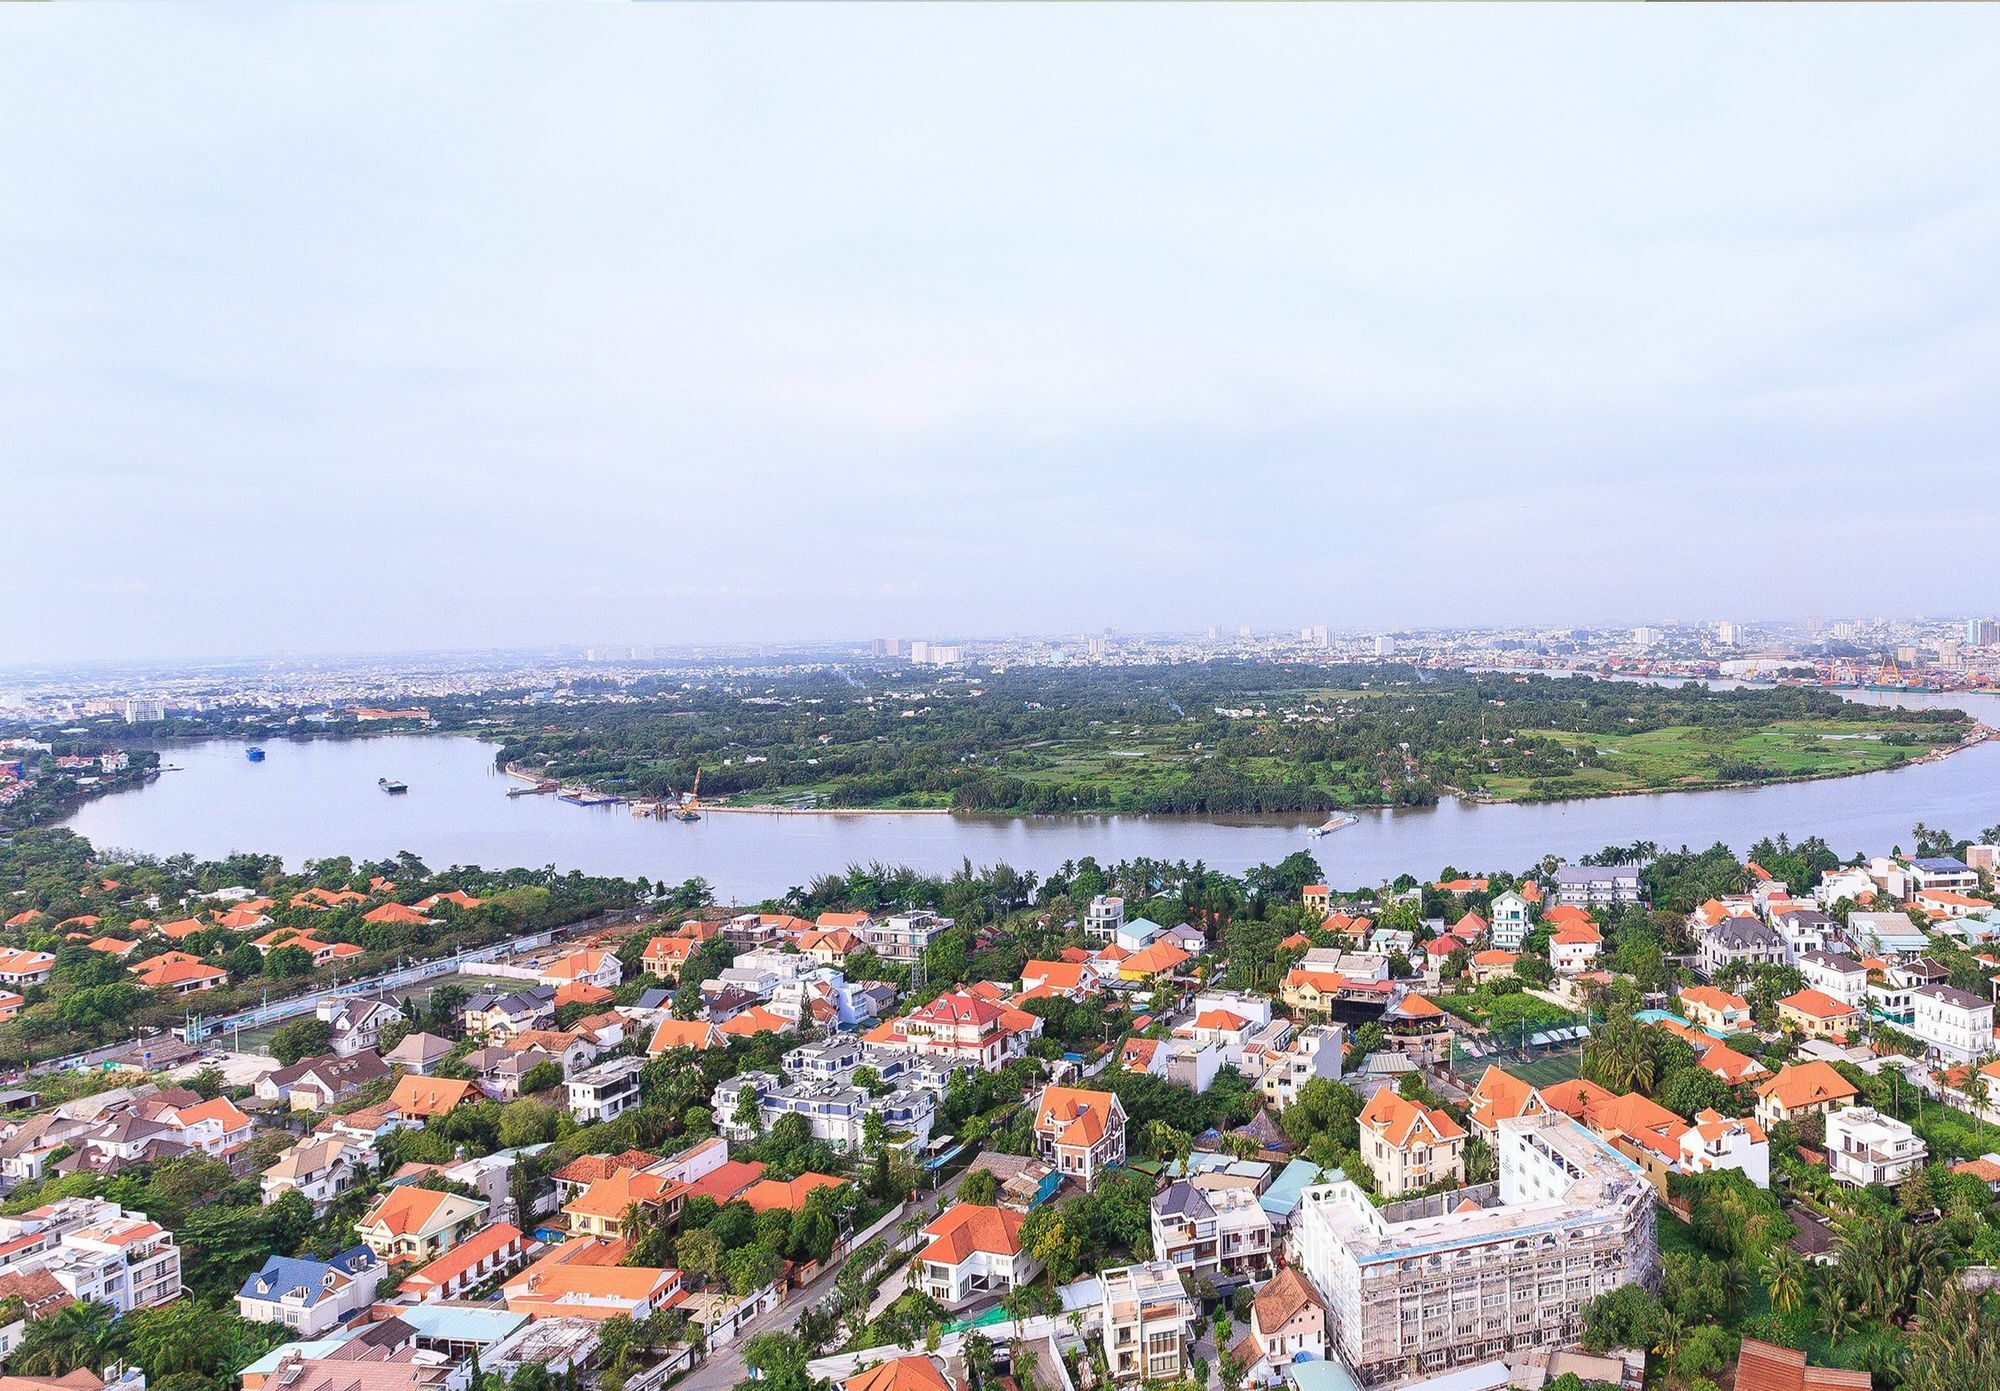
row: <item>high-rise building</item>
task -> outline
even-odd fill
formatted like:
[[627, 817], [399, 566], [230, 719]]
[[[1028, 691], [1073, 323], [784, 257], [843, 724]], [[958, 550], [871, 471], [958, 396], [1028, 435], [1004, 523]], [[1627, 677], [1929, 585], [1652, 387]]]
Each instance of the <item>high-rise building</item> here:
[[1394, 655], [1397, 649], [1397, 643], [1394, 635], [1382, 634], [1376, 636], [1373, 641], [1374, 656], [1383, 657]]
[[1302, 642], [1312, 646], [1323, 648], [1329, 646], [1329, 629], [1324, 625], [1311, 625], [1301, 629], [1300, 637]]
[[1743, 635], [1742, 625], [1729, 621], [1724, 621], [1717, 624], [1717, 640], [1720, 645], [1734, 647], [1741, 643]]
[[1634, 645], [1644, 648], [1651, 647], [1658, 644], [1663, 636], [1660, 629], [1652, 627], [1641, 626], [1632, 630], [1631, 640]]
[[1655, 1278], [1659, 1261], [1652, 1185], [1634, 1162], [1560, 1113], [1501, 1120], [1495, 1147], [1500, 1181], [1378, 1206], [1349, 1179], [1306, 1189], [1291, 1231], [1296, 1263], [1326, 1302], [1328, 1334], [1343, 1360], [1368, 1385], [1505, 1357], [1532, 1348], [1562, 1346], [1581, 1334], [1583, 1308], [1597, 1295]]
[[1992, 619], [1980, 618], [1968, 619], [1965, 640], [1967, 646], [1982, 647], [1992, 645], [2000, 641], [2000, 623]]
[[154, 698], [127, 698], [123, 704], [123, 717], [125, 722], [129, 724], [151, 723], [160, 722], [166, 718], [166, 705], [164, 701]]

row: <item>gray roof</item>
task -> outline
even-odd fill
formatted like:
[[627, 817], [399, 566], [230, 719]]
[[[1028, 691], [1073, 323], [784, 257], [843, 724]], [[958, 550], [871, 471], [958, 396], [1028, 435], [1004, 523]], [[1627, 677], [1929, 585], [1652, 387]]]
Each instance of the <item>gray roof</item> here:
[[1758, 920], [1745, 917], [1730, 917], [1710, 931], [1708, 938], [1723, 947], [1744, 950], [1757, 949], [1782, 949], [1783, 943], [1778, 934]]
[[1800, 958], [1802, 963], [1810, 963], [1827, 969], [1848, 973], [1864, 972], [1866, 970], [1859, 961], [1842, 953], [1822, 950], [1808, 953]]
[[1177, 1181], [1155, 1197], [1152, 1204], [1154, 1212], [1165, 1217], [1209, 1217], [1214, 1215], [1212, 1208], [1200, 1190], [1187, 1181]]

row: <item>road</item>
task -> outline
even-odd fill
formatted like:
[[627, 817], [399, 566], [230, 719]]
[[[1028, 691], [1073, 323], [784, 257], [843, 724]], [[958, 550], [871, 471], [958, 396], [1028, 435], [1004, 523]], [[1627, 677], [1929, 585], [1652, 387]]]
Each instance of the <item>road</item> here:
[[[254, 1028], [312, 1013], [322, 1001], [348, 996], [375, 994], [458, 973], [459, 965], [494, 961], [520, 952], [538, 949], [563, 938], [620, 924], [636, 915], [632, 910], [596, 915], [556, 929], [547, 929], [466, 951], [265, 1003], [220, 1018], [199, 1020], [199, 1034], [188, 1040], [193, 1043], [219, 1038], [236, 1028]], [[91, 1067], [133, 1047], [137, 1040], [127, 1038], [100, 1047], [34, 1064], [25, 1070], [28, 1076]]]
[[[727, 1391], [747, 1375], [740, 1352], [746, 1340], [761, 1333], [790, 1329], [804, 1309], [828, 1294], [843, 1262], [834, 1260], [818, 1278], [789, 1297], [775, 1309], [750, 1322], [731, 1343], [713, 1353], [683, 1378], [675, 1391]], [[914, 1213], [921, 1214], [925, 1222], [953, 1198], [964, 1176], [964, 1171], [947, 1181], [937, 1193], [921, 1198], [906, 1208], [897, 1225]], [[908, 1267], [907, 1263], [884, 1282], [899, 1281]]]

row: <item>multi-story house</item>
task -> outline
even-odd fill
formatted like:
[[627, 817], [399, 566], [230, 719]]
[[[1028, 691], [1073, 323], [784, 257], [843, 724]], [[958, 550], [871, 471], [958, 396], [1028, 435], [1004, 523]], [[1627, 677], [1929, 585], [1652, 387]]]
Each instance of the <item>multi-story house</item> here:
[[1829, 1173], [1837, 1181], [1854, 1186], [1882, 1185], [1895, 1188], [1922, 1167], [1927, 1157], [1927, 1145], [1909, 1126], [1870, 1107], [1854, 1106], [1828, 1114], [1825, 1124], [1825, 1149]]
[[390, 1023], [403, 1021], [405, 1017], [401, 1010], [386, 1002], [362, 997], [343, 997], [321, 1002], [316, 1008], [316, 1017], [329, 1025], [331, 1032], [331, 1051], [337, 1056], [345, 1057], [378, 1047], [382, 1030]]
[[1086, 911], [1084, 922], [1084, 933], [1087, 940], [1100, 943], [1108, 943], [1116, 939], [1124, 924], [1124, 900], [1117, 896], [1099, 895], [1092, 900]]
[[1734, 1170], [1741, 1172], [1760, 1188], [1769, 1188], [1769, 1145], [1763, 1129], [1751, 1118], [1725, 1118], [1712, 1109], [1704, 1109], [1695, 1116], [1694, 1124], [1679, 1136], [1679, 1173], [1690, 1174]]
[[39, 1269], [55, 1280], [77, 1302], [95, 1301], [109, 1305], [120, 1314], [169, 1303], [181, 1295], [181, 1256], [171, 1232], [139, 1213], [127, 1211], [115, 1203], [99, 1199], [65, 1198], [16, 1216], [0, 1217], [0, 1272], [28, 1273]]
[[1099, 1280], [1101, 1296], [1101, 1338], [1111, 1377], [1119, 1383], [1177, 1381], [1188, 1368], [1188, 1352], [1198, 1307], [1187, 1294], [1174, 1265], [1156, 1260], [1102, 1271]]
[[1511, 952], [1518, 950], [1532, 926], [1532, 913], [1527, 900], [1511, 889], [1496, 896], [1491, 900], [1488, 911], [1489, 939], [1493, 947]]
[[1280, 1051], [1266, 1055], [1259, 1087], [1267, 1102], [1281, 1110], [1295, 1101], [1300, 1088], [1316, 1077], [1336, 1082], [1341, 1076], [1345, 1026], [1338, 1024], [1308, 1025]]
[[932, 942], [955, 925], [953, 920], [922, 909], [871, 921], [864, 926], [861, 934], [866, 945], [885, 961], [904, 963], [917, 961]]
[[615, 989], [623, 982], [623, 964], [614, 952], [598, 949], [583, 949], [566, 954], [544, 967], [538, 978], [539, 984], [552, 990], [558, 990], [568, 985], [587, 984], [608, 990]]
[[1398, 1095], [1393, 1089], [1384, 1088], [1376, 1092], [1358, 1119], [1361, 1154], [1383, 1196], [1396, 1197], [1448, 1181], [1462, 1183], [1465, 1175], [1464, 1154], [1466, 1131], [1443, 1110], [1427, 1107]]
[[1829, 1113], [1854, 1101], [1860, 1093], [1829, 1064], [1821, 1061], [1787, 1064], [1775, 1075], [1757, 1087], [1756, 1119], [1767, 1129], [1783, 1121], [1796, 1121], [1807, 1115]]
[[1327, 1354], [1325, 1311], [1311, 1285], [1296, 1269], [1285, 1267], [1258, 1289], [1251, 1307], [1248, 1332], [1232, 1351], [1237, 1361], [1245, 1367], [1248, 1380], [1257, 1385], [1274, 1384], [1282, 1379], [1283, 1370], [1297, 1362], [1321, 1360]]
[[1013, 1011], [962, 990], [945, 993], [899, 1021], [903, 1043], [917, 1051], [992, 1072], [1011, 1060], [1024, 1054], [1030, 1038], [1040, 1031], [1040, 1020], [1021, 1011]]
[[1551, 933], [1548, 945], [1548, 958], [1551, 966], [1558, 975], [1574, 976], [1593, 969], [1602, 950], [1602, 934], [1593, 924], [1586, 922], [1571, 922], [1558, 927]]
[[645, 1058], [626, 1056], [592, 1066], [567, 1079], [568, 1107], [572, 1116], [581, 1124], [612, 1120], [640, 1103], [639, 1075], [645, 1064]]
[[1822, 950], [1806, 953], [1796, 963], [1806, 986], [1851, 1007], [1859, 1007], [1867, 1000], [1868, 970], [1858, 961], [1844, 953]]
[[1712, 986], [1689, 986], [1680, 991], [1679, 1000], [1688, 1019], [1693, 1023], [1712, 1032], [1735, 1033], [1749, 1027], [1751, 1012], [1749, 1002], [1742, 997]]
[[1731, 915], [1701, 937], [1700, 950], [1703, 973], [1712, 979], [1728, 966], [1739, 963], [1782, 965], [1787, 963], [1787, 949], [1783, 938], [1773, 929], [1755, 918]]
[[1789, 962], [1795, 965], [1805, 955], [1824, 950], [1829, 940], [1839, 933], [1839, 924], [1825, 913], [1813, 908], [1793, 907], [1771, 913], [1771, 924], [1785, 942]]
[[[813, 1136], [840, 1152], [859, 1152], [865, 1145], [868, 1116], [880, 1115], [893, 1149], [917, 1148], [928, 1142], [936, 1117], [936, 1094], [923, 1086], [898, 1086], [879, 1097], [847, 1081], [807, 1078], [783, 1084], [772, 1073], [757, 1071], [726, 1078], [717, 1084], [711, 1096], [712, 1112], [724, 1137], [747, 1142], [787, 1115], [801, 1115], [809, 1122]], [[745, 1088], [755, 1095], [755, 1125], [738, 1116]]]
[[1654, 1189], [1638, 1169], [1610, 1145], [1559, 1114], [1508, 1118], [1498, 1123], [1498, 1183], [1379, 1206], [1349, 1180], [1306, 1188], [1291, 1228], [1296, 1264], [1325, 1302], [1331, 1348], [1367, 1386], [1414, 1375], [1435, 1376], [1456, 1367], [1567, 1344], [1581, 1334], [1584, 1308], [1593, 1298], [1625, 1285], [1649, 1283], [1658, 1272]]
[[265, 1102], [286, 1102], [292, 1110], [323, 1110], [353, 1095], [369, 1083], [389, 1076], [391, 1070], [376, 1052], [364, 1051], [345, 1057], [329, 1054], [305, 1060], [267, 1074], [258, 1081], [255, 1094]]
[[1807, 1037], [1830, 1039], [1844, 1039], [1859, 1025], [1860, 1015], [1856, 1007], [1812, 988], [1807, 988], [1778, 1000], [1779, 1019], [1782, 1026], [1792, 1029]]
[[677, 936], [661, 936], [652, 938], [644, 949], [641, 960], [642, 969], [658, 978], [677, 982], [688, 961], [703, 945], [692, 938]]
[[932, 1220], [922, 1231], [929, 1241], [914, 1257], [915, 1287], [949, 1309], [981, 1296], [1013, 1290], [1028, 1284], [1040, 1272], [1041, 1266], [1023, 1247], [1020, 1232], [1025, 1215], [1005, 1208], [959, 1203]]
[[1562, 866], [1555, 871], [1555, 896], [1559, 903], [1585, 908], [1606, 905], [1639, 903], [1644, 901], [1639, 866], [1622, 865], [1618, 866]]
[[261, 1176], [261, 1185], [265, 1203], [271, 1203], [288, 1191], [298, 1191], [311, 1202], [316, 1213], [322, 1213], [340, 1196], [362, 1183], [374, 1170], [379, 1160], [372, 1144], [336, 1135], [306, 1137], [285, 1150]]
[[1271, 1220], [1252, 1189], [1234, 1186], [1206, 1187], [1184, 1180], [1172, 1183], [1152, 1199], [1150, 1217], [1154, 1257], [1190, 1274], [1218, 1277], [1252, 1275], [1269, 1269], [1273, 1257], [1273, 1229]]
[[461, 1241], [485, 1221], [487, 1204], [453, 1193], [405, 1184], [390, 1188], [356, 1225], [356, 1231], [366, 1245], [385, 1261], [403, 1258], [427, 1262]]
[[1868, 953], [1890, 958], [1905, 958], [1919, 955], [1929, 948], [1929, 936], [1902, 912], [1874, 911], [1849, 913], [1847, 930], [1852, 943]]
[[517, 1227], [504, 1221], [487, 1225], [449, 1251], [404, 1278], [397, 1290], [399, 1299], [419, 1304], [467, 1298], [478, 1288], [514, 1271], [530, 1256], [532, 1243]]
[[1955, 857], [1925, 857], [1911, 859], [1906, 862], [1911, 892], [1943, 890], [1968, 894], [1975, 893], [1979, 887], [1978, 872]]
[[1994, 1004], [1945, 984], [1918, 986], [1908, 991], [1912, 1012], [1908, 1032], [1936, 1054], [1955, 1061], [1969, 1061], [1994, 1052]]
[[1045, 1086], [1035, 1104], [1035, 1127], [1039, 1154], [1062, 1174], [1091, 1189], [1105, 1169], [1124, 1163], [1126, 1152], [1126, 1114], [1121, 1101], [1114, 1093], [1067, 1087]]
[[236, 1297], [239, 1315], [247, 1321], [282, 1324], [302, 1339], [316, 1339], [373, 1304], [385, 1267], [366, 1246], [355, 1246], [326, 1260], [272, 1255], [260, 1270], [246, 1278]]
[[499, 1040], [551, 1026], [555, 1018], [554, 987], [537, 985], [522, 990], [510, 992], [479, 992], [466, 1001], [463, 1010], [463, 1025], [467, 1035], [480, 1040]]

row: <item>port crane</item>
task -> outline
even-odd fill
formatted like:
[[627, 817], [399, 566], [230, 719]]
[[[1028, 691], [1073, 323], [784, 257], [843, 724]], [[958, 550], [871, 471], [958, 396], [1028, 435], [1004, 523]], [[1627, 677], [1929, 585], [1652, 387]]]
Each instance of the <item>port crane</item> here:
[[694, 822], [700, 819], [698, 798], [701, 769], [698, 764], [692, 788], [686, 800], [673, 814], [675, 819], [682, 822]]

